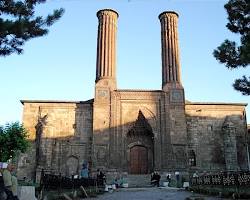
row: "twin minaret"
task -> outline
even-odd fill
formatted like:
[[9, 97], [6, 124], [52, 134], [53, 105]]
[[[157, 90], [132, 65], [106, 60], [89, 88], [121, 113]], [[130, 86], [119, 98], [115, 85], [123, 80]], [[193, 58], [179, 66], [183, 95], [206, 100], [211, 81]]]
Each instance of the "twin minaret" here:
[[97, 51], [96, 72], [96, 83], [102, 79], [106, 80], [107, 85], [111, 86], [111, 88], [116, 89], [116, 40], [117, 24], [118, 14], [116, 11], [109, 9], [105, 9], [97, 12], [97, 16], [99, 21], [98, 29], [97, 46]]
[[178, 19], [178, 14], [174, 12], [170, 11], [168, 12], [164, 12], [159, 15], [159, 17], [161, 25], [161, 35], [162, 57], [162, 87], [163, 87], [168, 83], [175, 83], [180, 84], [181, 80], [180, 75], [180, 65], [179, 56], [178, 35], [178, 31], [177, 27]]
[[[98, 29], [97, 48], [96, 76], [96, 84], [102, 79], [107, 80], [114, 90], [116, 87], [116, 42], [117, 24], [118, 14], [116, 11], [109, 9], [105, 9], [97, 12], [97, 16], [99, 21]], [[164, 12], [159, 15], [161, 26], [161, 35], [162, 57], [162, 89], [169, 85], [172, 87], [176, 87], [181, 86], [180, 67], [179, 54], [177, 22], [178, 24], [178, 14], [174, 12], [170, 11], [168, 12]]]

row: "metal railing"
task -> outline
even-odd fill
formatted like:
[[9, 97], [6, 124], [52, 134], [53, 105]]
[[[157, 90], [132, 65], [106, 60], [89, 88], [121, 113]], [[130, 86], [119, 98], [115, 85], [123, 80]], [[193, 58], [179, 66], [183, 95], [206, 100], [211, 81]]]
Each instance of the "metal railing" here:
[[197, 177], [192, 177], [190, 181], [191, 185], [195, 186], [198, 185], [213, 185], [232, 186], [250, 186], [250, 171], [245, 171], [247, 172], [222, 172], [215, 174], [208, 175], [204, 175]]
[[59, 174], [60, 175], [47, 174], [43, 173], [41, 174], [40, 187], [43, 188], [45, 190], [51, 190], [70, 189], [76, 189], [81, 187], [79, 186], [87, 187], [85, 188], [92, 186], [101, 186], [103, 185], [103, 181], [102, 180], [98, 180], [95, 178], [74, 178], [74, 176], [70, 177], [72, 178], [62, 176]]

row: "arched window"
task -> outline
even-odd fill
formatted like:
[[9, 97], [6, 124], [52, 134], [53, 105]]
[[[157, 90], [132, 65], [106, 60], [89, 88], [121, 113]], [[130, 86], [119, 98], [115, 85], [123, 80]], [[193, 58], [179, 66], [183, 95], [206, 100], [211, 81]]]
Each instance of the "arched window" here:
[[79, 170], [78, 171], [79, 167], [79, 161], [78, 157], [77, 157], [73, 155], [72, 155], [70, 156], [69, 156], [66, 162], [66, 174], [65, 172], [66, 176], [72, 177], [70, 176], [74, 175], [77, 175]]
[[188, 154], [188, 159], [190, 167], [191, 166], [196, 166], [196, 158], [194, 150], [190, 150]]

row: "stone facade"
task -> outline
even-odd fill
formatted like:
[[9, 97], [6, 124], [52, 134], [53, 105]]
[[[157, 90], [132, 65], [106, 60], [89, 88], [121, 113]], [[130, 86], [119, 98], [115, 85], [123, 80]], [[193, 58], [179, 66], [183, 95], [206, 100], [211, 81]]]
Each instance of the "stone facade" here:
[[18, 172], [20, 177], [25, 177], [34, 178], [35, 174], [39, 176], [41, 169], [51, 172], [61, 172], [66, 175], [76, 174], [81, 169], [82, 161], [91, 161], [92, 133], [93, 126], [92, 122], [93, 118], [93, 108], [92, 99], [88, 102], [69, 102], [25, 101], [21, 102], [24, 104], [23, 123], [30, 133], [29, 138], [32, 142], [32, 148], [28, 153], [21, 156], [18, 163]]
[[175, 12], [164, 12], [159, 15], [161, 26], [162, 56], [162, 90], [119, 90], [116, 86], [116, 36], [118, 13], [109, 9], [98, 11], [97, 15], [99, 22], [98, 28], [95, 94], [94, 99], [80, 102], [60, 101], [38, 101], [22, 100], [23, 108], [23, 122], [29, 133], [29, 137], [32, 142], [32, 147], [30, 151], [20, 157], [18, 165], [19, 178], [24, 177], [39, 179], [41, 169], [51, 173], [61, 173], [67, 176], [79, 173], [83, 163], [88, 163], [90, 169], [93, 173], [99, 168], [111, 173], [146, 174], [154, 170], [165, 172], [177, 171], [188, 172], [196, 171], [241, 170], [247, 169], [247, 157], [246, 138], [247, 134], [245, 112], [246, 104], [212, 103], [194, 103], [185, 101], [184, 89], [181, 83], [177, 26], [178, 16]]
[[246, 131], [245, 106], [244, 104], [215, 103], [196, 103], [186, 102], [186, 119], [187, 123], [188, 145], [189, 153], [194, 152], [196, 156], [196, 162], [195, 166], [190, 166], [192, 170], [201, 169], [209, 171], [228, 170], [243, 170], [248, 168], [247, 164]]

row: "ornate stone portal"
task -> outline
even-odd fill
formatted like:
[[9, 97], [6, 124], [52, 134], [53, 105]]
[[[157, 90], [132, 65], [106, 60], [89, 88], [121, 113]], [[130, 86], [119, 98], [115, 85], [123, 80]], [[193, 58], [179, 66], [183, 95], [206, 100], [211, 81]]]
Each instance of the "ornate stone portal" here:
[[60, 173], [67, 176], [78, 174], [83, 164], [88, 166], [93, 174], [99, 167], [108, 173], [146, 174], [156, 170], [163, 172], [180, 172], [230, 170], [247, 169], [245, 104], [235, 103], [196, 103], [185, 101], [184, 89], [181, 83], [177, 25], [178, 15], [172, 11], [163, 13], [159, 15], [161, 26], [162, 60], [162, 90], [119, 90], [116, 86], [116, 36], [118, 13], [110, 9], [97, 11], [99, 23], [98, 29], [95, 92], [95, 98], [87, 101], [41, 101], [21, 100], [24, 106], [23, 115], [23, 123], [30, 133], [29, 137], [33, 142], [33, 149], [20, 157], [18, 165], [18, 172], [19, 178], [26, 177], [33, 178], [38, 177], [41, 169], [51, 173]]
[[132, 127], [127, 134], [126, 142], [126, 146], [129, 148], [127, 150], [128, 154], [127, 154], [129, 165], [129, 170], [128, 168], [129, 173], [134, 174], [147, 174], [153, 171], [154, 167], [154, 161], [153, 163], [154, 156], [153, 151], [154, 153], [154, 136], [151, 127], [141, 111], [139, 111], [137, 120], [135, 122]]

